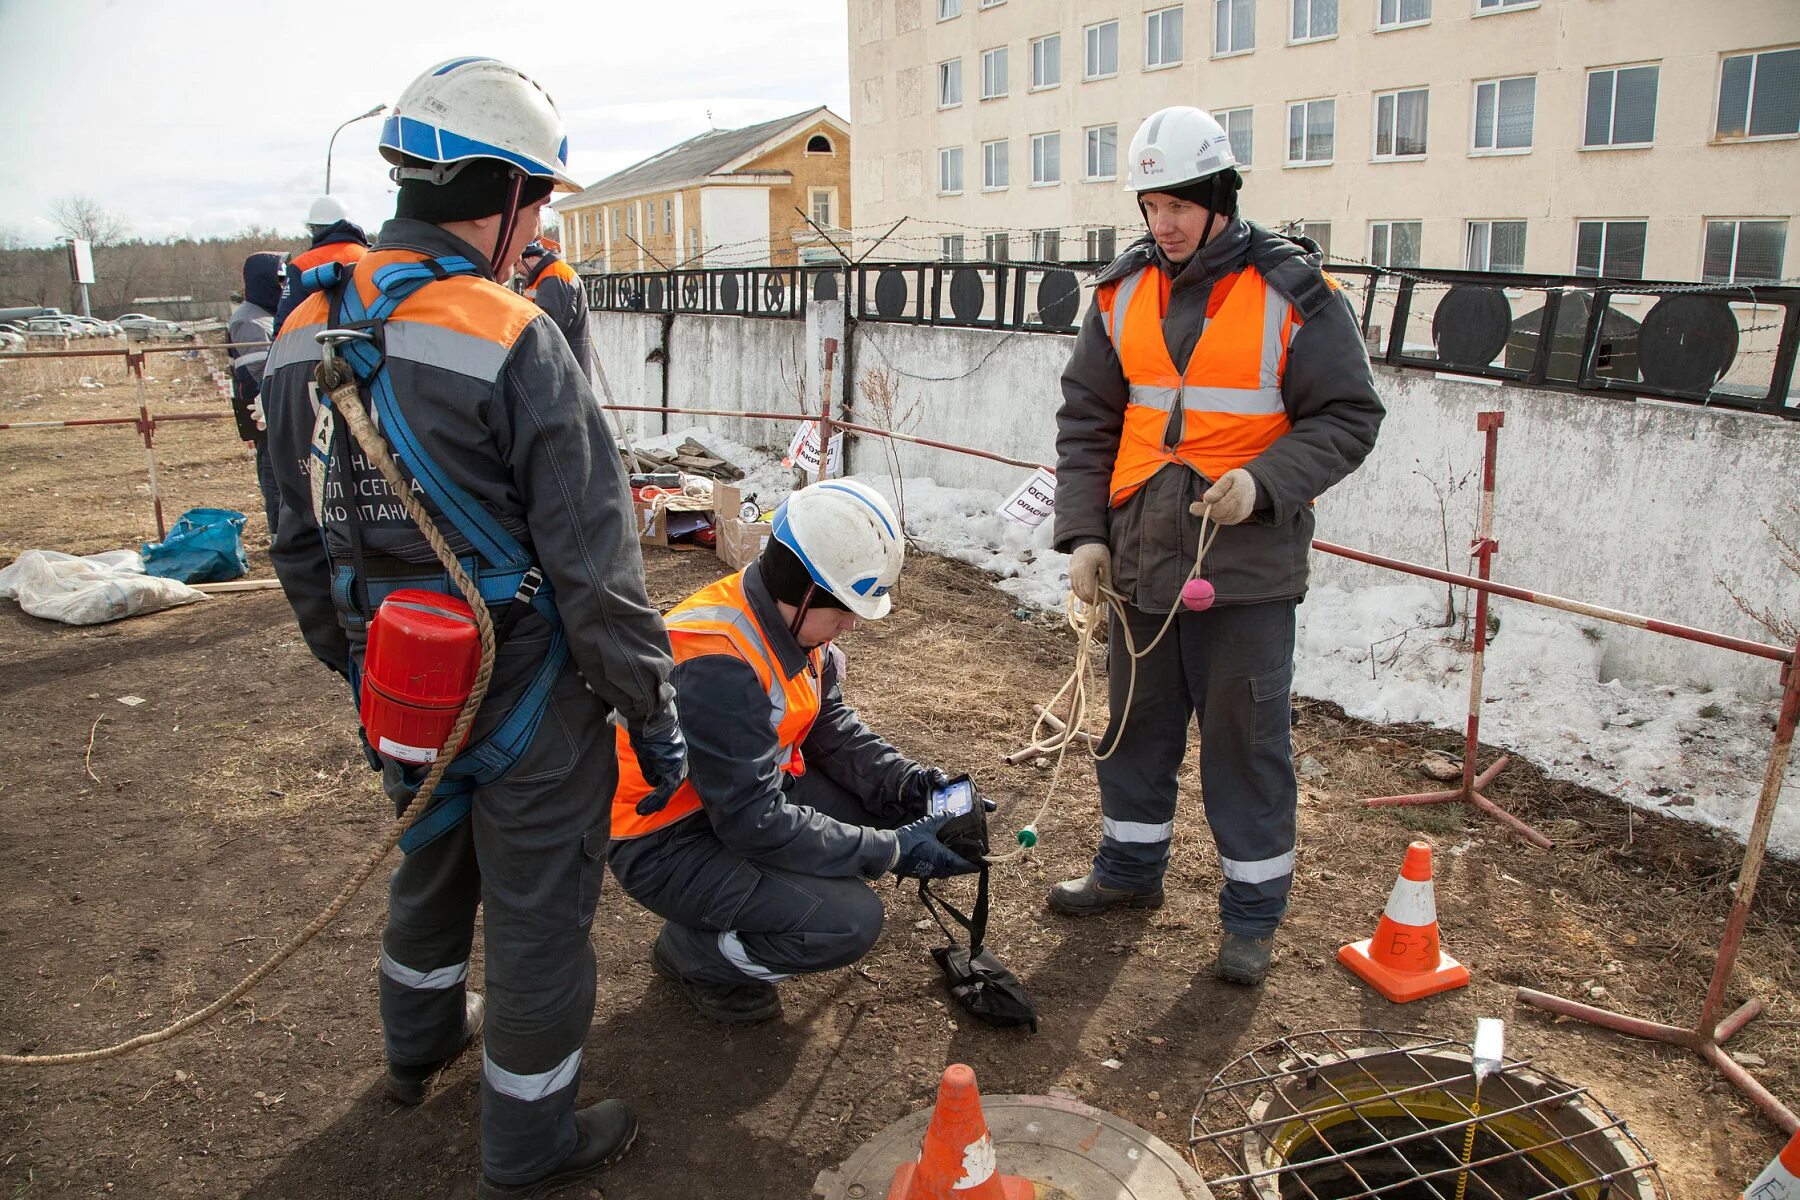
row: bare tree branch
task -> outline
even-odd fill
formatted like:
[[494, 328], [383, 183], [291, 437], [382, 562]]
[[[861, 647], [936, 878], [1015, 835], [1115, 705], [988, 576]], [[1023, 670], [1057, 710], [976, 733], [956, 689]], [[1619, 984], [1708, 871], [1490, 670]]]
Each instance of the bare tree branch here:
[[124, 218], [105, 209], [91, 197], [81, 194], [77, 194], [52, 201], [49, 212], [50, 219], [67, 238], [88, 240], [96, 247], [110, 247], [124, 240], [129, 231], [129, 224]]

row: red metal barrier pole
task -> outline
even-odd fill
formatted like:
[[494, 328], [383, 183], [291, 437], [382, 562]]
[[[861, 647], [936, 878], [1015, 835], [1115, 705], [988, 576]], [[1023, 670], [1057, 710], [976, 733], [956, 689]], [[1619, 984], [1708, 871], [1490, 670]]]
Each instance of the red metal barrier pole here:
[[[0, 423], [0, 431], [95, 426], [141, 425], [142, 416], [136, 417], [12, 422]], [[174, 421], [215, 420], [231, 419], [234, 415], [230, 412], [189, 412], [180, 413], [150, 414], [150, 420], [155, 423]]]
[[159, 541], [167, 538], [167, 532], [162, 506], [153, 441], [156, 422], [148, 410], [143, 375], [143, 355], [139, 353], [127, 353], [126, 362], [134, 377], [140, 408], [138, 427], [144, 441], [150, 492]]
[[1800, 655], [1800, 643], [1794, 648], [1795, 659], [1784, 666], [1782, 701], [1759, 800], [1706, 999], [1694, 1027], [1689, 1029], [1634, 1018], [1531, 989], [1519, 988], [1518, 1000], [1534, 1007], [1634, 1036], [1682, 1046], [1701, 1056], [1788, 1134], [1800, 1131], [1800, 1119], [1721, 1047], [1760, 1013], [1763, 1002], [1753, 997], [1717, 1024], [1747, 924], [1769, 833], [1789, 763], [1796, 725], [1800, 723]]

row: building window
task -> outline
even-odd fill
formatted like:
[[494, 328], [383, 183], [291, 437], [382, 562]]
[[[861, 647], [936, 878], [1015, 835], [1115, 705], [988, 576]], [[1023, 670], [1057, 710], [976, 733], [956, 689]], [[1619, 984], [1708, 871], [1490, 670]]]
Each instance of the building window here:
[[1477, 271], [1522, 272], [1524, 268], [1526, 221], [1469, 221], [1467, 227], [1467, 248], [1465, 264], [1467, 269]]
[[984, 9], [995, 7], [1006, 1], [1004, 0], [979, 0], [979, 8]]
[[1309, 222], [1301, 225], [1299, 233], [1303, 236], [1311, 240], [1319, 246], [1321, 257], [1326, 260], [1330, 259], [1331, 236], [1331, 222]]
[[981, 99], [986, 100], [1005, 96], [1008, 92], [1008, 51], [1006, 46], [981, 52]]
[[1145, 51], [1145, 68], [1151, 69], [1176, 65], [1182, 61], [1183, 10], [1180, 6], [1149, 12], [1146, 16]]
[[663, 202], [663, 228], [665, 235], [673, 236], [673, 205], [672, 198], [666, 198]]
[[1525, 76], [1476, 83], [1472, 151], [1476, 153], [1497, 153], [1527, 151], [1532, 147], [1535, 106], [1535, 76]]
[[612, 237], [616, 242], [621, 236], [622, 220], [620, 208], [615, 207], [612, 211], [613, 222]]
[[1575, 275], [1620, 279], [1642, 279], [1648, 224], [1642, 220], [1625, 221], [1598, 220], [1578, 222]]
[[1116, 157], [1117, 125], [1107, 125], [1087, 129], [1085, 133], [1086, 147], [1085, 178], [1089, 180], [1104, 180], [1116, 178], [1117, 172]]
[[1703, 263], [1703, 283], [1778, 283], [1782, 277], [1787, 222], [1783, 220], [1713, 220], [1707, 222]]
[[940, 173], [939, 192], [946, 194], [955, 194], [963, 191], [963, 147], [940, 148]]
[[1009, 163], [1009, 143], [1006, 139], [983, 143], [983, 190], [997, 190], [1007, 188], [1010, 180]]
[[1089, 80], [1116, 75], [1118, 68], [1118, 21], [1111, 21], [1087, 27], [1084, 32], [1085, 45], [1084, 78]]
[[1659, 74], [1657, 65], [1596, 70], [1589, 73], [1588, 82], [1584, 145], [1590, 147], [1627, 146], [1647, 146], [1653, 142]]
[[1116, 230], [1110, 227], [1097, 227], [1086, 230], [1086, 255], [1088, 261], [1109, 262], [1116, 256]]
[[1431, 18], [1431, 0], [1379, 0], [1377, 30], [1399, 28], [1428, 22]]
[[1252, 165], [1253, 143], [1253, 109], [1247, 107], [1235, 109], [1216, 111], [1213, 116], [1227, 132], [1231, 151], [1240, 168], [1248, 168]]
[[1214, 0], [1215, 35], [1214, 40], [1214, 55], [1223, 55], [1249, 51], [1255, 47], [1255, 0]]
[[1477, 0], [1477, 14], [1500, 11], [1508, 9], [1535, 7], [1539, 4], [1541, 0]]
[[1800, 133], [1800, 48], [1727, 56], [1723, 61], [1720, 81], [1716, 136], [1723, 138], [1790, 136]]
[[829, 138], [822, 134], [815, 134], [809, 138], [805, 150], [806, 154], [834, 154], [834, 148]]
[[645, 200], [644, 205], [644, 214], [645, 236], [649, 237], [654, 235], [656, 231], [656, 204], [654, 200]]
[[1006, 232], [984, 234], [984, 260], [990, 262], [1005, 262], [1009, 260], [1009, 236]]
[[1338, 31], [1338, 0], [1293, 0], [1290, 41], [1297, 43], [1336, 37]]
[[1038, 262], [1060, 262], [1060, 230], [1056, 229], [1034, 231], [1032, 235], [1032, 259]]
[[832, 224], [832, 192], [827, 189], [813, 189], [810, 194], [811, 220], [822, 228], [829, 228]]
[[938, 64], [938, 108], [956, 107], [962, 103], [962, 59], [954, 59]]
[[937, 20], [942, 21], [960, 16], [962, 11], [961, 0], [938, 0], [937, 9], [938, 13]]
[[963, 234], [954, 234], [940, 236], [940, 256], [943, 261], [950, 262], [958, 262], [963, 261], [965, 254], [964, 244], [965, 239]]
[[1421, 159], [1427, 152], [1428, 89], [1420, 88], [1376, 95], [1375, 103], [1375, 120], [1374, 157], [1378, 160]]
[[686, 253], [692, 257], [698, 257], [700, 250], [698, 234], [698, 227], [691, 225], [688, 229], [687, 248]]
[[1335, 99], [1323, 99], [1290, 104], [1288, 110], [1288, 140], [1287, 161], [1289, 165], [1306, 165], [1327, 164], [1333, 161], [1335, 137]]
[[1055, 87], [1061, 83], [1061, 36], [1055, 33], [1032, 41], [1032, 85], [1033, 89]]
[[1061, 181], [1060, 162], [1060, 131], [1032, 136], [1032, 184], [1053, 184]]
[[1415, 268], [1420, 265], [1421, 221], [1383, 221], [1371, 223], [1370, 264], [1384, 268]]
[[628, 237], [635, 237], [637, 229], [637, 207], [634, 203], [626, 208], [626, 233]]

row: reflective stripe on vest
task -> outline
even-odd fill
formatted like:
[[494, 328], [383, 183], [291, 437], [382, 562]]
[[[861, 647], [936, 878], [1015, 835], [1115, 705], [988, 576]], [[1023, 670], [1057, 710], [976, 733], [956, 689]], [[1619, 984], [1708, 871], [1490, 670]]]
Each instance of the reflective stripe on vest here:
[[[780, 748], [778, 766], [786, 774], [802, 775], [806, 767], [799, 748], [814, 723], [822, 703], [819, 682], [823, 650], [811, 653], [811, 667], [790, 680], [781, 668], [779, 658], [752, 614], [741, 572], [695, 593], [669, 612], [665, 619], [676, 664], [706, 655], [723, 653], [749, 664], [767, 694], [771, 730]], [[636, 803], [651, 791], [632, 750], [626, 730], [617, 731], [619, 779], [613, 802], [611, 837], [618, 840], [642, 837], [699, 811], [702, 801], [691, 780], [684, 782], [663, 809], [647, 816], [637, 814]]]
[[552, 255], [544, 255], [540, 261], [538, 268], [530, 275], [522, 289], [522, 295], [529, 299], [535, 300], [538, 286], [546, 276], [557, 278], [571, 284], [576, 282], [576, 273], [562, 260]]
[[[1249, 266], [1220, 280], [1214, 287], [1226, 293], [1215, 315], [1206, 320], [1184, 371], [1176, 369], [1162, 331], [1167, 299], [1160, 270], [1153, 265], [1114, 284], [1109, 298], [1103, 293], [1106, 326], [1128, 385], [1128, 401], [1110, 488], [1112, 505], [1121, 504], [1155, 473], [1170, 463], [1184, 463], [1211, 480], [1254, 459], [1290, 428], [1280, 389], [1287, 349], [1297, 319], [1290, 303]], [[1182, 412], [1180, 443], [1171, 448], [1165, 438], [1172, 412]]]

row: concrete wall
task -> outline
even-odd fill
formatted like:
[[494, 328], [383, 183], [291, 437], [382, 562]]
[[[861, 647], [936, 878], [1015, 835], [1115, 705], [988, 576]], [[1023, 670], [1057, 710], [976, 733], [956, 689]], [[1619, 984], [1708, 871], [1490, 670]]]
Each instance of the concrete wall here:
[[[1796, 608], [1796, 580], [1780, 567], [1763, 516], [1793, 531], [1792, 504], [1800, 474], [1800, 422], [1687, 406], [1483, 385], [1424, 372], [1377, 369], [1377, 381], [1390, 411], [1377, 448], [1359, 472], [1319, 501], [1320, 538], [1386, 555], [1442, 566], [1447, 525], [1452, 570], [1467, 569], [1466, 546], [1474, 528], [1481, 449], [1475, 414], [1494, 408], [1506, 412], [1498, 459], [1496, 577], [1501, 581], [1758, 640], [1768, 636], [1738, 612], [1716, 578], [1722, 576], [1761, 607]], [[1072, 339], [1058, 334], [1008, 334], [880, 323], [859, 325], [849, 340], [856, 380], [883, 368], [895, 372], [901, 412], [917, 401], [916, 419], [901, 431], [1038, 461], [1053, 462], [1058, 382]], [[801, 370], [817, 386], [800, 321], [682, 316], [673, 321], [669, 363], [672, 406], [798, 411]], [[1644, 632], [1597, 623], [1609, 674], [1773, 691], [1776, 675], [1770, 664]], [[597, 351], [620, 403], [659, 402], [661, 368], [644, 360], [661, 344], [661, 317], [600, 312], [593, 317]], [[946, 485], [1008, 492], [1028, 475], [1025, 470], [926, 448], [901, 446], [901, 470]], [[1393, 575], [1326, 555], [1314, 555], [1315, 580], [1356, 586]], [[784, 448], [794, 428], [774, 422], [724, 421], [720, 431], [746, 444]], [[851, 471], [881, 471], [880, 449], [862, 441], [851, 447]], [[660, 433], [662, 418], [646, 413], [636, 427]], [[855, 396], [855, 419], [870, 421], [862, 395]]]

